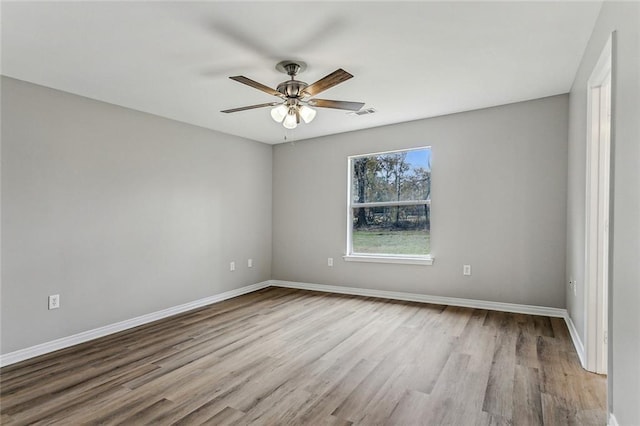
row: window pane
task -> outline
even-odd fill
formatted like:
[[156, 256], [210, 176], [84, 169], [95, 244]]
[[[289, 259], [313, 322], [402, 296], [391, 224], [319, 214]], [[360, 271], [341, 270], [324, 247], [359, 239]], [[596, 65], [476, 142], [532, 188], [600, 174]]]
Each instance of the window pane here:
[[430, 148], [429, 148], [359, 157], [354, 158], [352, 162], [352, 202], [358, 203], [418, 200], [430, 199], [431, 172], [430, 163], [431, 153]]
[[426, 205], [391, 207], [353, 208], [352, 253], [426, 255], [430, 253], [430, 206]]

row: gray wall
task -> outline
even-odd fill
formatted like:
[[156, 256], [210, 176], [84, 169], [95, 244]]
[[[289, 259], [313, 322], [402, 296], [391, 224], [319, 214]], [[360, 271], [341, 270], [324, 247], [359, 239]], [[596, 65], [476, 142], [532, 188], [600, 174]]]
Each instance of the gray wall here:
[[[562, 95], [532, 101], [326, 137], [274, 147], [273, 169], [273, 279], [476, 299], [564, 308], [565, 304], [566, 183], [568, 96]], [[341, 257], [345, 253], [346, 225], [347, 157], [353, 154], [432, 145], [432, 252], [436, 261], [430, 266], [344, 262]], [[473, 276], [462, 276], [462, 264], [471, 264]], [[334, 257], [334, 267], [327, 267], [327, 257]]]
[[[269, 146], [7, 78], [2, 78], [2, 354], [269, 279], [271, 275], [271, 170], [272, 150]], [[47, 311], [47, 295], [61, 294], [61, 309]], [[229, 261], [237, 261], [237, 271], [229, 272]], [[254, 258], [254, 268], [247, 269], [248, 257]]]
[[584, 276], [585, 226], [587, 81], [611, 32], [616, 31], [613, 65], [613, 187], [612, 248], [609, 311], [609, 398], [610, 408], [620, 425], [640, 424], [640, 277], [640, 43], [640, 2], [605, 2], [578, 71], [570, 95], [570, 111], [568, 195], [567, 276], [578, 278], [577, 296], [567, 292], [567, 308], [583, 340], [585, 336]]

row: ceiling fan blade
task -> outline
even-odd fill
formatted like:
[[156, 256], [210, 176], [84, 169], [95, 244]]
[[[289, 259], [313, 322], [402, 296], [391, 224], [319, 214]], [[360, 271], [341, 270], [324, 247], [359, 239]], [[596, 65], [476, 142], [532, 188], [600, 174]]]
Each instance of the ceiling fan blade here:
[[357, 111], [361, 109], [365, 104], [362, 102], [357, 102], [341, 101], [322, 99], [312, 99], [308, 101], [309, 105], [314, 107], [329, 108], [340, 109], [344, 110]]
[[269, 103], [265, 103], [242, 107], [225, 110], [224, 110], [220, 112], [226, 113], [230, 113], [242, 111], [259, 108], [273, 106], [280, 104], [279, 102], [271, 102]]
[[283, 95], [275, 90], [267, 86], [255, 81], [243, 76], [232, 76], [228, 78], [236, 81], [257, 89], [262, 91], [268, 94], [280, 97], [283, 97]]
[[304, 89], [304, 93], [309, 96], [313, 96], [332, 87], [345, 81], [353, 77], [353, 75], [347, 72], [342, 69], [338, 69], [330, 74], [315, 82], [308, 86]]

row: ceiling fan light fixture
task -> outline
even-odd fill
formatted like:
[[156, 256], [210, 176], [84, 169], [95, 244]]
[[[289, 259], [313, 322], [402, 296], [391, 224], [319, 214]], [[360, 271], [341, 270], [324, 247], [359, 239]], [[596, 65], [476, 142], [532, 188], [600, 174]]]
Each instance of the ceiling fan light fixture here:
[[298, 123], [297, 122], [296, 111], [291, 109], [284, 119], [283, 123], [282, 123], [285, 128], [290, 129], [294, 129], [296, 128]]
[[313, 109], [305, 105], [301, 105], [299, 108], [299, 113], [304, 122], [308, 124], [309, 123], [315, 118], [316, 114], [316, 110]]
[[281, 104], [271, 110], [271, 116], [273, 120], [279, 123], [281, 123], [286, 116], [288, 112], [288, 108], [285, 104]]

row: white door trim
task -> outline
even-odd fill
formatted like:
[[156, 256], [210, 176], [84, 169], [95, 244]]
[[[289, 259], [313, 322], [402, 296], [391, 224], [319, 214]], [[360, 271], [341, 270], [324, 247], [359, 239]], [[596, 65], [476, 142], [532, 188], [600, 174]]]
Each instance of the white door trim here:
[[610, 115], [611, 102], [612, 39], [610, 35], [588, 81], [587, 94], [587, 147], [586, 158], [585, 273], [585, 369], [605, 375], [607, 371], [607, 321], [609, 226], [610, 145], [611, 137]]

